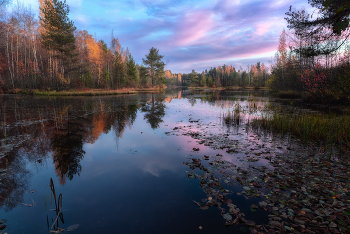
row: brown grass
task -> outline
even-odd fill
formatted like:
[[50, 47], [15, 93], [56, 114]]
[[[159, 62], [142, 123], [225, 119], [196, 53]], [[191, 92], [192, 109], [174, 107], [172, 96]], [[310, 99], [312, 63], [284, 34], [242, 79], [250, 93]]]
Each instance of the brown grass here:
[[138, 92], [134, 89], [128, 89], [124, 88], [126, 89], [112, 90], [93, 89], [91, 90], [76, 90], [60, 91], [58, 92], [54, 90], [55, 91], [43, 91], [35, 90], [33, 91], [33, 95], [37, 95], [56, 96], [90, 96], [109, 95], [128, 94], [133, 94]]

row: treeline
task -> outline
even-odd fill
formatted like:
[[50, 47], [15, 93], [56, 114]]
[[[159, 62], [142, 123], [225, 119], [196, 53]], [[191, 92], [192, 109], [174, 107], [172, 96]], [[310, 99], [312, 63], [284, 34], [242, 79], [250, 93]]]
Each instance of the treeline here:
[[68, 17], [69, 7], [64, 1], [56, 0], [39, 0], [40, 6], [40, 15], [38, 20], [30, 8], [20, 3], [12, 7], [12, 12], [6, 11], [9, 1], [0, 0], [0, 87], [5, 91], [11, 89], [36, 89], [57, 90], [91, 88], [118, 89], [129, 87], [152, 87], [164, 84], [164, 63], [158, 49], [152, 48], [141, 65], [136, 64], [128, 48], [124, 49], [118, 39], [114, 37], [112, 31], [110, 47], [102, 40], [97, 41], [94, 37], [85, 30], [77, 30]]
[[257, 87], [255, 88], [263, 87], [270, 76], [266, 67], [263, 63], [258, 62], [257, 64], [251, 65], [247, 65], [246, 70], [241, 67], [237, 70], [231, 65], [225, 65], [216, 67], [212, 67], [209, 71], [207, 69], [198, 74], [194, 69], [191, 73], [182, 75], [182, 85], [186, 86], [201, 87], [207, 86], [208, 87], [228, 87], [232, 86], [249, 87]]
[[329, 1], [310, 0], [309, 3], [317, 9], [314, 14], [319, 13], [316, 18], [311, 15], [304, 10], [296, 10], [291, 7], [287, 13], [288, 31], [283, 30], [280, 36], [280, 41], [277, 54], [271, 68], [271, 79], [267, 82], [270, 89], [277, 91], [283, 91], [302, 94], [302, 97], [313, 102], [321, 102], [325, 104], [337, 103], [350, 103], [350, 47], [348, 40], [350, 33], [349, 27], [350, 1]]

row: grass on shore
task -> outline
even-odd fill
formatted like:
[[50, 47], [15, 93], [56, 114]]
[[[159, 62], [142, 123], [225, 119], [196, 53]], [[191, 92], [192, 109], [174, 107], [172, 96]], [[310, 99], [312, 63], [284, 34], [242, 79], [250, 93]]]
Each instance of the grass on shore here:
[[345, 148], [350, 149], [350, 116], [348, 115], [337, 116], [330, 114], [325, 114], [323, 115], [315, 113], [309, 113], [300, 115], [296, 114], [291, 115], [283, 114], [275, 112], [273, 115], [263, 115], [261, 119], [256, 118], [251, 121], [251, 126], [256, 127], [261, 127], [265, 129], [269, 129], [283, 134], [290, 133], [294, 136], [299, 138], [307, 143], [309, 141], [322, 143], [328, 148], [337, 145], [341, 148]]
[[293, 99], [299, 99], [303, 97], [303, 93], [301, 92], [299, 92], [290, 90], [288, 91], [283, 91], [275, 92], [274, 95], [280, 98]]
[[219, 90], [267, 90], [267, 88], [265, 87], [255, 88], [257, 87], [246, 87], [236, 86], [220, 87], [210, 87], [206, 86], [200, 87], [195, 87], [189, 86], [186, 88], [194, 90], [206, 89]]

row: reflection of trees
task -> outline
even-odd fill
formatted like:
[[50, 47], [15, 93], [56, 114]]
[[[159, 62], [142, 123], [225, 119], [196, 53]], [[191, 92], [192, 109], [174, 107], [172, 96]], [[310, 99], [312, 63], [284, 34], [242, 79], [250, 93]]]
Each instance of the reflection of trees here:
[[56, 166], [56, 170], [60, 178], [60, 182], [63, 186], [65, 183], [65, 176], [70, 180], [72, 180], [74, 175], [77, 174], [79, 175], [82, 169], [80, 163], [85, 153], [83, 149], [83, 145], [84, 125], [78, 120], [81, 118], [75, 118], [67, 120], [66, 128], [62, 129], [56, 129], [56, 130], [51, 140], [52, 149], [53, 153], [53, 158]]
[[[28, 97], [24, 98], [11, 96], [0, 96], [0, 183], [0, 206], [10, 210], [23, 202], [23, 196], [28, 189], [30, 178], [30, 171], [26, 170], [26, 163], [31, 162], [39, 169], [45, 165], [45, 160], [52, 156], [61, 185], [66, 184], [66, 178], [71, 180], [82, 171], [81, 161], [85, 153], [83, 149], [84, 143], [94, 143], [103, 133], [107, 134], [111, 129], [115, 133], [117, 140], [122, 137], [126, 127], [131, 128], [136, 119], [140, 104], [140, 99], [144, 97], [140, 94], [139, 99], [128, 96], [89, 98], [50, 98], [42, 97], [36, 98]], [[150, 102], [144, 105], [142, 110], [146, 112], [145, 117], [153, 128], [157, 128], [165, 113], [165, 105], [159, 100], [155, 100], [154, 93]], [[14, 148], [4, 152], [4, 147]], [[8, 170], [1, 173], [2, 169]]]
[[152, 96], [151, 101], [143, 104], [140, 111], [145, 112], [144, 119], [146, 119], [149, 124], [151, 125], [152, 129], [154, 129], [158, 128], [160, 123], [163, 122], [162, 117], [164, 117], [165, 113], [165, 106], [163, 102], [159, 100], [155, 100], [154, 94], [152, 94]]
[[193, 106], [196, 104], [196, 98], [188, 98], [188, 100], [192, 107]]
[[124, 132], [125, 126], [129, 126], [130, 129], [135, 120], [137, 115], [138, 105], [134, 103], [128, 105], [125, 101], [123, 106], [121, 105], [113, 112], [114, 118], [112, 128], [115, 133], [116, 139], [116, 144], [118, 145], [119, 138], [122, 138]]
[[2, 158], [0, 161], [0, 178], [1, 182], [0, 191], [0, 208], [4, 207], [6, 211], [10, 211], [22, 202], [23, 202], [23, 195], [26, 190], [28, 190], [29, 178], [30, 173], [26, 168], [25, 162], [22, 157], [19, 156], [16, 148], [10, 153], [9, 153], [7, 157]]

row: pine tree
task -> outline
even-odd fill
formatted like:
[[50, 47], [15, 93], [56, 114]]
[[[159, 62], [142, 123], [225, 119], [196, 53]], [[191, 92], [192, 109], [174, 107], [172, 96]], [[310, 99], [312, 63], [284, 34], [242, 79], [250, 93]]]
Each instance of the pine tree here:
[[114, 68], [115, 72], [114, 71], [116, 83], [115, 81], [114, 83], [117, 85], [117, 89], [121, 88], [125, 85], [126, 81], [127, 71], [126, 72], [126, 67], [125, 65], [121, 54], [117, 52], [115, 52]]
[[[75, 42], [74, 32], [76, 29], [73, 22], [68, 19], [69, 8], [65, 1], [54, 0], [50, 1], [46, 0], [44, 6], [40, 8], [42, 15], [40, 18], [40, 24], [43, 29], [41, 33], [41, 41], [43, 45], [50, 53], [51, 74], [53, 73], [60, 78], [60, 80], [69, 85], [69, 80], [63, 76], [68, 73], [75, 68], [71, 65], [74, 64], [76, 55], [75, 50], [76, 49]], [[57, 71], [57, 65], [55, 71], [53, 68], [53, 62], [51, 62], [51, 53], [53, 56], [60, 65], [60, 71]]]
[[147, 70], [147, 68], [142, 65], [139, 68], [139, 72], [140, 82], [141, 86], [146, 87], [148, 86], [149, 82], [149, 74]]
[[129, 84], [131, 86], [137, 86], [139, 82], [139, 78], [138, 73], [136, 69], [135, 61], [134, 61], [132, 56], [129, 53], [129, 58], [127, 64], [127, 72]]
[[75, 50], [75, 38], [73, 33], [76, 29], [74, 25], [73, 21], [69, 21], [68, 15], [69, 11], [69, 7], [66, 3], [66, 1], [62, 2], [58, 0], [52, 0], [52, 2], [46, 0], [44, 8], [39, 9], [43, 12], [43, 17], [40, 17], [40, 21], [41, 25], [46, 31], [42, 33], [42, 42], [45, 47], [50, 50], [55, 50], [66, 56], [70, 56], [74, 55], [73, 51]]
[[164, 82], [164, 71], [165, 63], [162, 61], [160, 60], [164, 57], [163, 55], [159, 55], [159, 49], [154, 48], [152, 47], [148, 55], [146, 55], [146, 59], [142, 59], [144, 64], [147, 66], [151, 78], [152, 86], [153, 88], [155, 84], [159, 84]]

